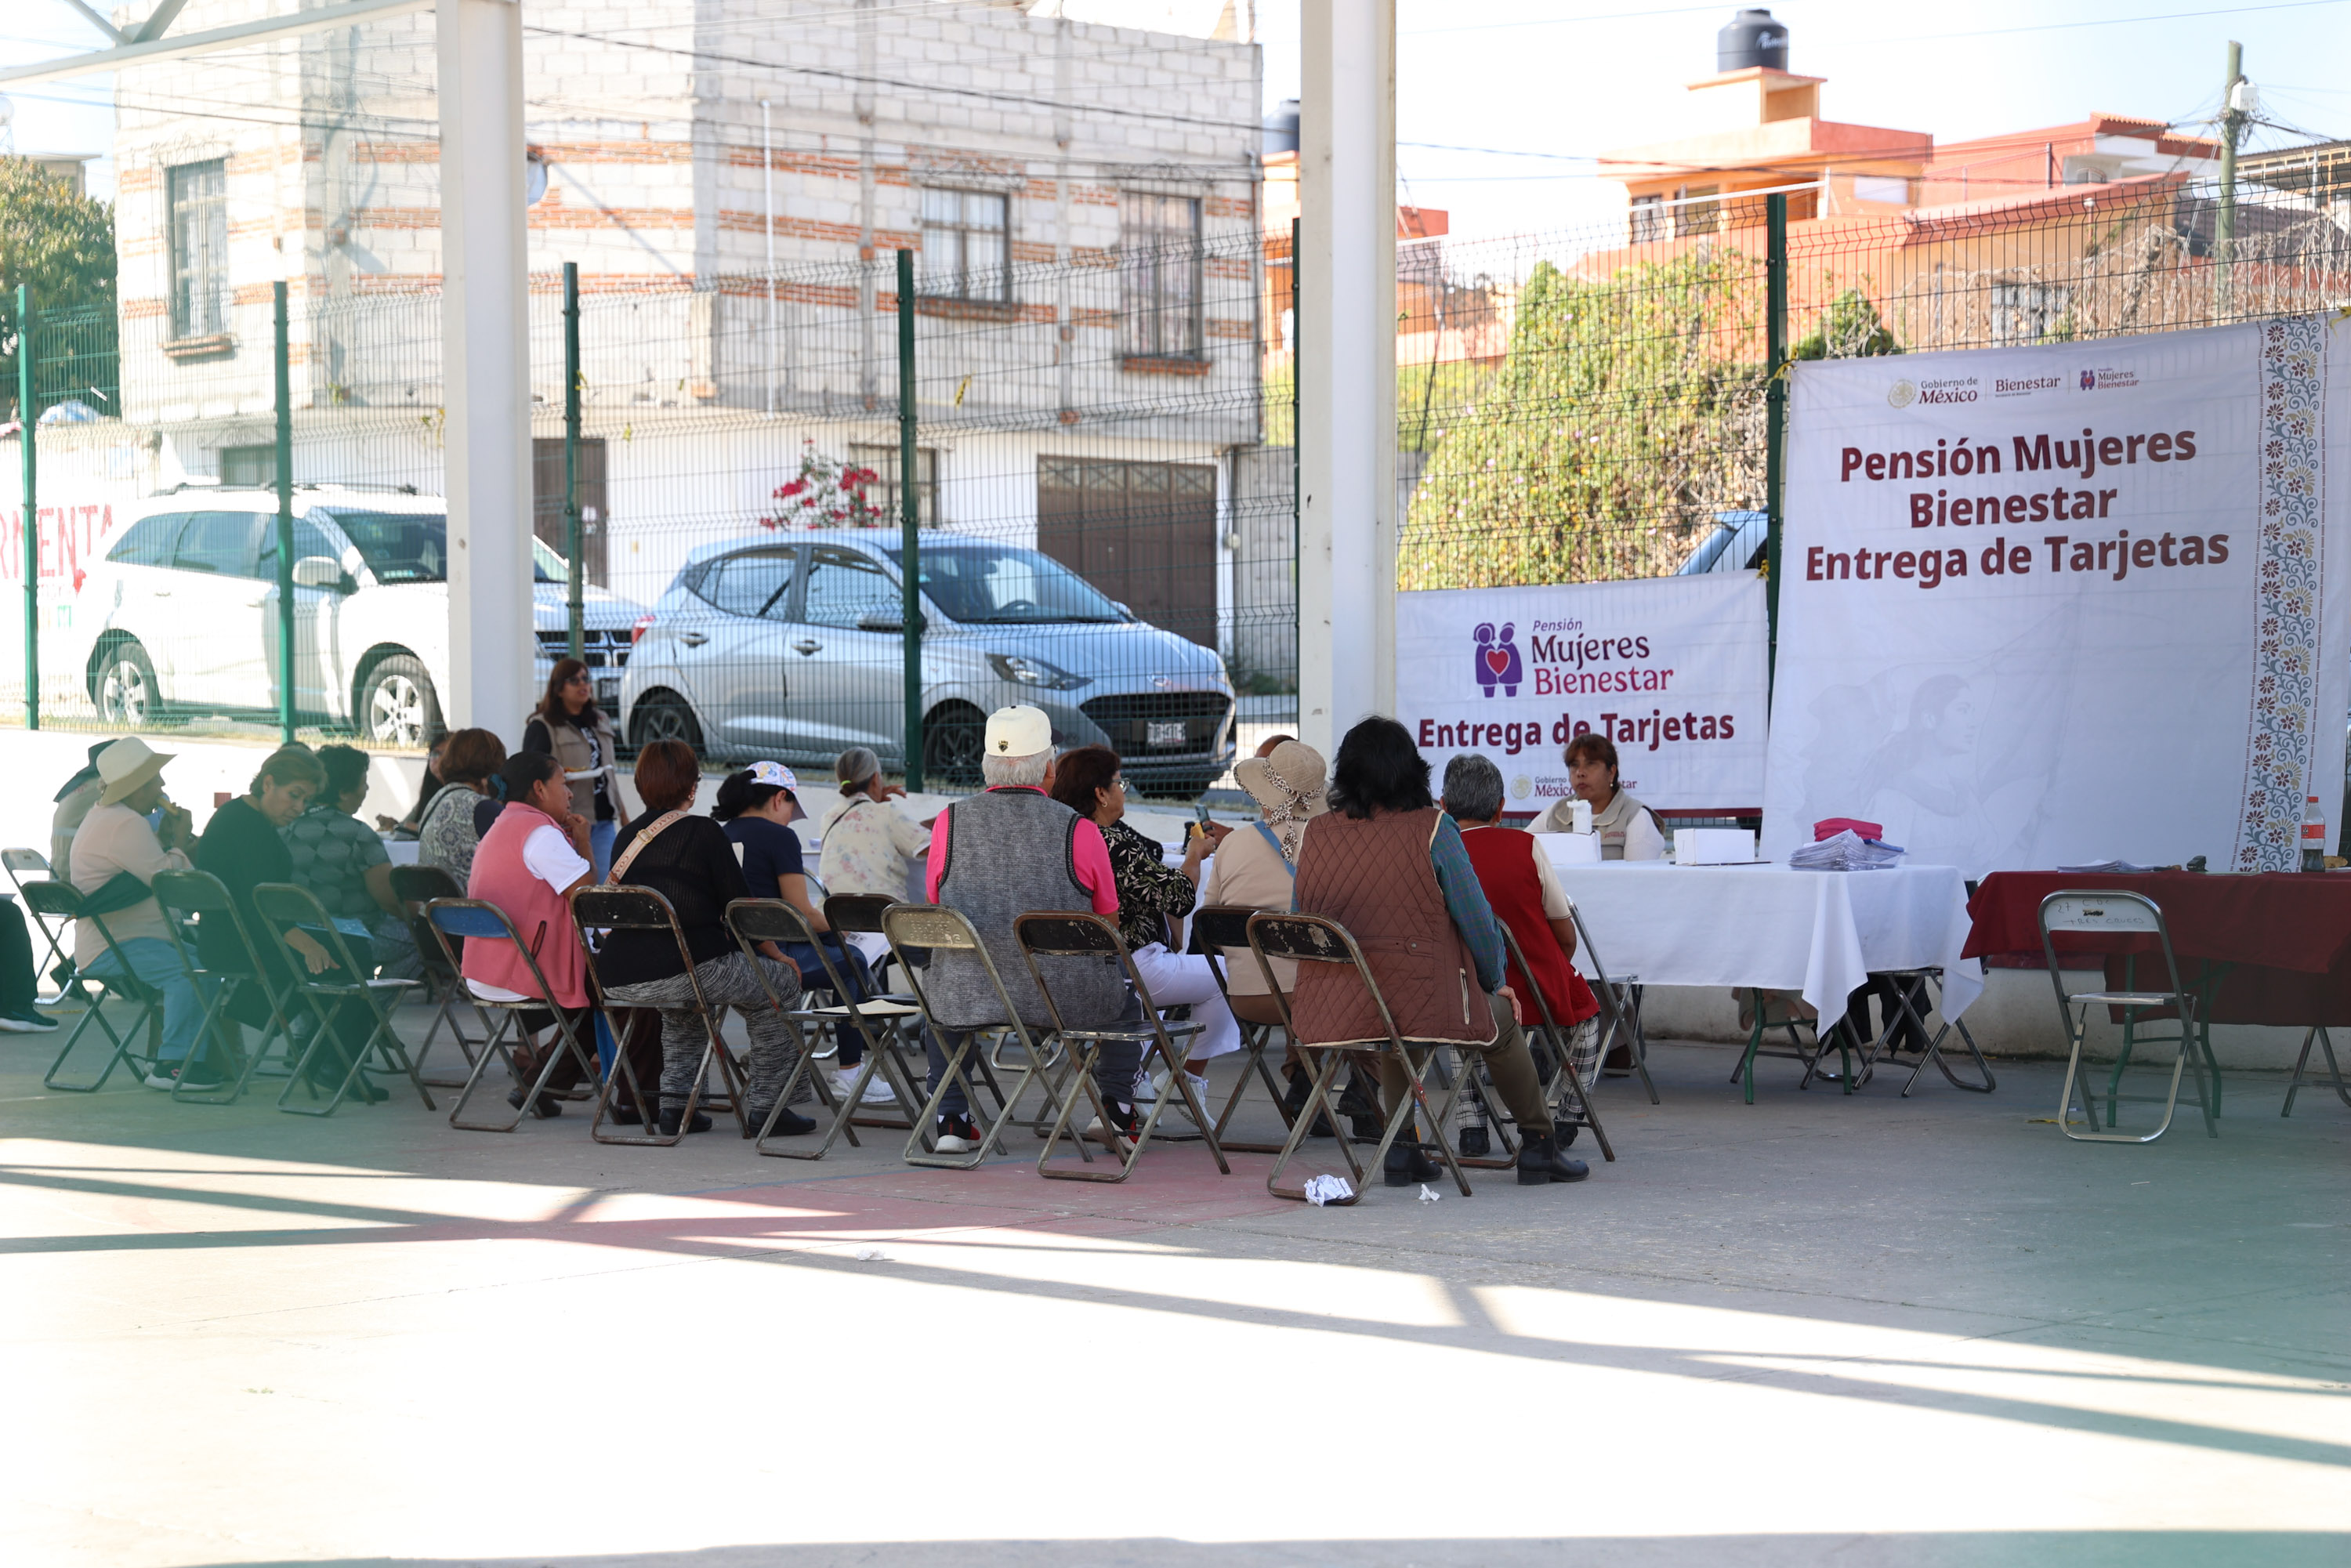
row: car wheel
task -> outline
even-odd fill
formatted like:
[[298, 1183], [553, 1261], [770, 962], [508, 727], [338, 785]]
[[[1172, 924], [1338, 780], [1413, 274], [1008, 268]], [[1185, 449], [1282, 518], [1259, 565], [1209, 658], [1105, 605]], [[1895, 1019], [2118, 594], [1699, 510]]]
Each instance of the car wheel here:
[[984, 751], [986, 717], [978, 709], [965, 704], [948, 704], [935, 710], [925, 718], [923, 751], [925, 785], [977, 788], [982, 781], [980, 760]]
[[702, 732], [691, 708], [684, 698], [664, 692], [648, 695], [632, 705], [631, 727], [632, 743], [641, 751], [646, 746], [658, 741], [672, 740], [683, 742], [699, 756], [705, 751]]
[[375, 746], [404, 748], [423, 748], [442, 734], [443, 719], [434, 685], [420, 660], [405, 653], [388, 656], [370, 667], [358, 690], [356, 710], [361, 736]]
[[102, 656], [95, 683], [95, 695], [100, 717], [105, 723], [136, 729], [157, 720], [162, 710], [155, 672], [149, 654], [139, 642], [132, 640], [117, 643]]

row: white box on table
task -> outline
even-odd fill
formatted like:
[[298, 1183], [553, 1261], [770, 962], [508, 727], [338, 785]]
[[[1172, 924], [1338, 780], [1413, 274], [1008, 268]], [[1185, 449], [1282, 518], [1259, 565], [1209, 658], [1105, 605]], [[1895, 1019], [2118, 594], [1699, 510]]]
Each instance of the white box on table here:
[[1601, 863], [1603, 858], [1600, 835], [1596, 833], [1537, 832], [1532, 835], [1537, 839], [1553, 867], [1573, 866]]
[[1752, 862], [1757, 859], [1757, 835], [1751, 831], [1738, 829], [1686, 827], [1676, 830], [1673, 847], [1675, 863], [1684, 865], [1714, 865]]

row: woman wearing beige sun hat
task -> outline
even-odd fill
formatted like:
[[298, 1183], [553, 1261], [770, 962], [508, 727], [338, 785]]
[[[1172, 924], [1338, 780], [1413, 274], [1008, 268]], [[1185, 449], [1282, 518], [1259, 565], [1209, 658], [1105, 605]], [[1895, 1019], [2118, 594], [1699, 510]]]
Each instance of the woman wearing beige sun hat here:
[[[1235, 780], [1260, 809], [1261, 820], [1226, 836], [1214, 858], [1201, 904], [1285, 911], [1290, 908], [1294, 863], [1305, 822], [1326, 810], [1327, 766], [1320, 752], [1300, 741], [1283, 739], [1266, 757], [1245, 758], [1234, 767]], [[1247, 947], [1223, 950], [1235, 1014], [1248, 1022], [1274, 1022], [1280, 1019], [1257, 962]], [[1277, 960], [1273, 971], [1285, 991], [1294, 986], [1294, 964]]]

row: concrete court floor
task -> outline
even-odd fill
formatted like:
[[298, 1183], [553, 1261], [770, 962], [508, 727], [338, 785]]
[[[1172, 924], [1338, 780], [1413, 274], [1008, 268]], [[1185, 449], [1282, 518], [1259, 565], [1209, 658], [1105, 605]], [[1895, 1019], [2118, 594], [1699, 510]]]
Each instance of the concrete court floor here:
[[1040, 1181], [1030, 1137], [976, 1174], [910, 1171], [886, 1132], [819, 1164], [760, 1159], [724, 1130], [668, 1152], [594, 1146], [580, 1110], [507, 1136], [454, 1133], [409, 1097], [312, 1122], [267, 1109], [176, 1106], [141, 1088], [45, 1096], [48, 1040], [0, 1036], [0, 1341], [8, 1368], [0, 1553], [12, 1567], [268, 1563], [575, 1564], [1088, 1563], [2351, 1563], [2351, 1111], [2312, 1092], [2282, 1122], [2276, 1080], [2234, 1077], [2220, 1140], [2184, 1120], [2151, 1147], [2074, 1145], [2047, 1124], [2058, 1078], [2049, 1064], [2006, 1063], [1991, 1098], [1882, 1079], [1847, 1100], [1771, 1061], [1752, 1108], [1728, 1085], [1724, 1048], [1660, 1045], [1658, 1108], [1622, 1081], [1603, 1087], [1620, 1159], [1581, 1186], [1526, 1189], [1490, 1176], [1469, 1200], [1376, 1187], [1354, 1208], [1315, 1209], [1267, 1197], [1260, 1155], [1220, 1179], [1197, 1145], [1154, 1151], [1123, 1187]]

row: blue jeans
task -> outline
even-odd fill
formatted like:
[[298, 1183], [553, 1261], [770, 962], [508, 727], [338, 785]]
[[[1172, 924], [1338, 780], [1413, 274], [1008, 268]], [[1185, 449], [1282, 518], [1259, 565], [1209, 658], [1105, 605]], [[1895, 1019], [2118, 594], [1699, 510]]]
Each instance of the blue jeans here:
[[[162, 996], [162, 1059], [167, 1061], [187, 1061], [194, 1046], [204, 1004], [170, 943], [159, 938], [134, 937], [117, 943], [135, 978]], [[91, 978], [121, 977], [121, 967], [112, 948], [101, 954], [81, 972]]]
[[590, 837], [590, 856], [596, 881], [601, 883], [606, 880], [611, 862], [618, 831], [617, 821], [609, 819], [592, 822]]
[[[839, 1000], [863, 1003], [874, 996], [875, 988], [862, 955], [831, 936], [826, 943], [836, 968], [842, 971], [852, 994]], [[831, 983], [815, 946], [809, 943], [789, 942], [778, 945], [781, 950], [799, 968], [803, 992], [830, 988]], [[864, 1045], [862, 1034], [855, 1026], [844, 1023], [838, 1030], [838, 1066], [844, 1071], [862, 1064]]]

